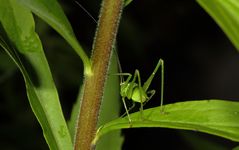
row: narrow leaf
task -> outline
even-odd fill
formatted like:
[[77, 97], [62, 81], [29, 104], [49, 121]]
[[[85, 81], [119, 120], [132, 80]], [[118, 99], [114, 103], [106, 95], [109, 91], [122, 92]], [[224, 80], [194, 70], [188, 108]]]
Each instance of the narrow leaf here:
[[125, 0], [124, 3], [124, 7], [128, 6], [133, 0]]
[[[43, 130], [44, 136], [51, 150], [56, 150], [54, 149], [60, 150], [71, 149], [73, 148], [72, 143], [70, 136], [61, 108], [59, 100], [57, 91], [53, 81], [49, 67], [42, 48], [41, 42], [38, 36], [35, 32], [35, 26], [34, 22], [33, 17], [30, 11], [21, 5], [15, 0], [0, 0], [0, 22], [6, 33], [5, 34], [3, 30], [1, 34], [0, 46], [6, 51], [16, 64], [21, 71], [23, 75], [25, 81], [27, 92], [28, 97], [31, 107], [39, 122]], [[28, 60], [36, 74], [39, 84], [33, 84], [33, 79], [34, 77], [31, 72], [28, 71], [26, 66], [22, 62], [22, 56]], [[12, 49], [11, 43], [15, 44], [14, 45], [21, 54], [21, 58], [17, 51], [13, 47]], [[5, 39], [1, 38], [5, 35]]]
[[160, 107], [151, 108], [151, 109], [144, 110], [143, 115], [144, 120], [141, 119], [141, 113], [137, 112], [130, 115], [132, 120], [132, 125], [130, 125], [127, 117], [117, 119], [104, 125], [99, 128], [95, 138], [93, 144], [103, 135], [113, 130], [127, 128], [152, 127], [161, 127], [179, 129], [183, 129], [203, 132], [219, 136], [235, 141], [239, 141], [239, 103], [221, 100], [202, 100], [198, 101], [181, 102], [164, 106], [164, 113], [162, 113]]
[[237, 49], [238, 51], [239, 49], [239, 1], [237, 0], [197, 0], [197, 1], [207, 12], [216, 22], [222, 29], [226, 34], [231, 41]]
[[85, 74], [91, 74], [91, 66], [90, 61], [88, 57], [85, 53], [81, 46], [78, 42], [75, 36], [71, 26], [66, 17], [62, 9], [58, 3], [57, 0], [17, 0], [22, 4], [27, 7], [38, 16], [41, 18], [45, 21], [61, 35], [72, 47], [80, 57], [82, 60], [84, 64], [85, 70]]
[[239, 150], [239, 146], [238, 146], [234, 148], [232, 149], [234, 150]]

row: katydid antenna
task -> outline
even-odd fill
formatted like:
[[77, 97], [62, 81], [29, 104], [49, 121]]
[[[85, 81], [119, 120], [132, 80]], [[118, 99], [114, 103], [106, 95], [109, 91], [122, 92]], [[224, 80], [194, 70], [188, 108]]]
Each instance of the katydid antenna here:
[[96, 19], [81, 5], [78, 1], [75, 1], [76, 4], [85, 12], [86, 12], [87, 15], [96, 23], [97, 23]]

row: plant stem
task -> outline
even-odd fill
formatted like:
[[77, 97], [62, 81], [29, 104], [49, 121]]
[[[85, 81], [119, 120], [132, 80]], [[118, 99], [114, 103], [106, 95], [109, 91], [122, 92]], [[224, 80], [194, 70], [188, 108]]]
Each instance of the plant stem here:
[[117, 32], [123, 6], [123, 0], [103, 0], [100, 12], [100, 15], [96, 32], [95, 39], [93, 47], [92, 56], [92, 70], [93, 74], [85, 77], [84, 84], [84, 89], [80, 111], [77, 125], [74, 149], [77, 150], [87, 150], [92, 149], [91, 143], [95, 135], [96, 131], [101, 102], [103, 97], [103, 92], [109, 66], [109, 63]]

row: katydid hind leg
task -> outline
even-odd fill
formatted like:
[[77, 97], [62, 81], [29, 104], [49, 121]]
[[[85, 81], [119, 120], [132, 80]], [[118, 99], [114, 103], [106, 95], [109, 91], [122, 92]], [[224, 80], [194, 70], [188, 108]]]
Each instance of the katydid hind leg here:
[[143, 86], [143, 88], [146, 92], [148, 90], [149, 86], [150, 86], [153, 79], [160, 66], [163, 64], [163, 60], [161, 59], [160, 58], [154, 70], [147, 80], [146, 81]]
[[[144, 84], [143, 87], [145, 91], [146, 89], [146, 92], [149, 87], [154, 77], [160, 66], [161, 66], [161, 90], [160, 95], [161, 93], [160, 100], [160, 110], [163, 114], [163, 108], [164, 92], [164, 63], [163, 59], [159, 59], [159, 60], [153, 72]], [[153, 96], [152, 94], [151, 97]]]
[[160, 102], [161, 100], [160, 105], [160, 110], [162, 114], [163, 112], [163, 107], [164, 93], [164, 62], [161, 58], [160, 60], [161, 64], [161, 93]]

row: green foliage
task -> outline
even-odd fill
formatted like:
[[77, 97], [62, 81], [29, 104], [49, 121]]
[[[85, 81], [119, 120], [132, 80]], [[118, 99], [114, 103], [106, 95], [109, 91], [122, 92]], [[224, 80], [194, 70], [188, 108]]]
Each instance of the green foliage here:
[[124, 7], [128, 6], [133, 0], [125, 0], [124, 3]]
[[85, 70], [85, 74], [91, 74], [91, 66], [89, 58], [87, 56], [81, 46], [78, 42], [75, 36], [71, 26], [66, 17], [63, 11], [60, 6], [56, 0], [33, 0], [35, 1], [29, 0], [19, 0], [20, 3], [27, 7], [34, 13], [44, 20], [61, 35], [72, 47], [80, 57], [83, 61]]
[[239, 128], [239, 102], [234, 102], [219, 100], [201, 100], [198, 101], [181, 102], [164, 106], [164, 113], [161, 112], [161, 108], [157, 107], [149, 109], [144, 110], [144, 120], [142, 120], [140, 116], [140, 112], [137, 112], [130, 115], [132, 120], [132, 124], [130, 125], [127, 117], [117, 119], [106, 124], [101, 127], [98, 132], [94, 141], [95, 142], [104, 134], [117, 129], [128, 128], [151, 127], [162, 127], [178, 129], [182, 129], [205, 132], [216, 135], [235, 141], [239, 142], [239, 136], [238, 132]]
[[35, 28], [34, 21], [31, 12], [27, 9], [23, 7], [14, 0], [1, 0], [0, 13], [1, 14], [0, 19], [2, 25], [12, 43], [13, 42], [16, 47], [31, 64], [37, 75], [39, 81], [39, 85], [34, 85], [32, 79], [34, 78], [33, 75], [28, 72], [26, 68], [22, 62], [18, 52], [14, 50], [12, 45], [6, 43], [4, 39], [3, 40], [1, 36], [1, 47], [6, 51], [16, 64], [21, 71], [25, 80], [28, 98], [31, 105], [33, 111], [42, 127], [46, 140], [49, 145], [50, 149], [72, 149], [72, 144], [70, 136], [61, 108], [59, 101], [58, 95], [52, 78], [48, 64], [43, 51], [41, 43], [36, 33], [34, 32]]
[[197, 1], [217, 23], [222, 29], [226, 34], [237, 49], [238, 51], [239, 49], [239, 6], [239, 1], [235, 0], [197, 0]]
[[239, 150], [239, 146], [238, 146], [234, 148], [232, 149], [234, 150]]

